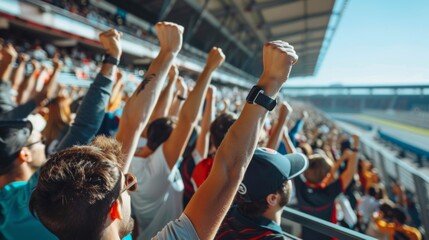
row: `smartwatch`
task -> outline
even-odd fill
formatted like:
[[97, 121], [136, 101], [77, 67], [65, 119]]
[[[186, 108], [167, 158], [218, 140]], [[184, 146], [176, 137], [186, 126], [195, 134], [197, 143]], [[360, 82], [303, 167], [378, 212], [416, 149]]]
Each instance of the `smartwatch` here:
[[106, 53], [107, 54], [104, 54], [103, 60], [103, 64], [107, 64], [105, 63], [111, 64], [116, 66], [119, 65], [119, 61], [120, 63], [119, 59], [117, 59]]
[[254, 85], [256, 86], [253, 86], [248, 95], [246, 98], [246, 101], [250, 104], [257, 104], [265, 108], [269, 111], [272, 111], [277, 104], [277, 103], [276, 99], [273, 99], [266, 95], [265, 95], [263, 90], [261, 87]]

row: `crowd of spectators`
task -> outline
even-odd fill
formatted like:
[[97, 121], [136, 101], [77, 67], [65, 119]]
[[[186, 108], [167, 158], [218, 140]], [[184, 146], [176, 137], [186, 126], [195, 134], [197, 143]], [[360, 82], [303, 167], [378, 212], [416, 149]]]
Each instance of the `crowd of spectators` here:
[[[5, 41], [1, 46], [0, 81], [0, 234], [5, 239], [99, 239], [266, 239], [288, 239], [292, 236], [281, 229], [283, 206], [290, 205], [305, 213], [381, 239], [422, 239], [419, 218], [413, 199], [398, 182], [391, 186], [384, 186], [370, 158], [359, 152], [359, 135], [350, 136], [310, 105], [291, 100], [279, 93], [298, 58], [292, 46], [282, 41], [269, 42], [263, 46], [263, 73], [251, 91], [236, 88], [216, 87], [210, 84], [213, 73], [224, 63], [225, 55], [220, 48], [213, 47], [207, 56], [206, 64], [196, 82], [184, 81], [174, 61], [182, 46], [183, 28], [175, 23], [161, 22], [155, 26], [161, 50], [147, 70], [143, 80], [130, 96], [124, 92], [124, 83], [129, 80], [117, 67], [121, 58], [121, 33], [113, 29], [100, 33], [100, 41], [105, 51], [105, 57], [96, 56], [90, 62], [90, 73], [86, 78], [95, 79], [88, 89], [57, 85], [57, 79], [61, 71], [76, 71], [92, 53], [76, 52], [66, 53], [56, 46]], [[304, 226], [298, 238], [319, 240], [332, 238]], [[49, 1], [82, 14], [79, 3], [72, 1]], [[40, 65], [46, 61], [52, 62], [48, 66]]]

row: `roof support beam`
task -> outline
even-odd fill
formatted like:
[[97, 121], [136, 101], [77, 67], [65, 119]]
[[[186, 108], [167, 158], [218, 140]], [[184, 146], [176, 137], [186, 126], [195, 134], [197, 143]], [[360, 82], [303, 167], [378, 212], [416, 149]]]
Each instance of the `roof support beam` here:
[[327, 31], [333, 30], [331, 28], [327, 27], [318, 27], [316, 28], [310, 28], [297, 31], [293, 32], [290, 32], [282, 34], [272, 36], [271, 39], [284, 39], [293, 36], [297, 35], [310, 33], [315, 32], [322, 31], [326, 30]]
[[203, 7], [195, 0], [185, 0], [186, 3], [191, 7], [198, 12], [202, 10], [201, 16], [205, 19], [213, 26], [218, 29], [219, 29], [220, 34], [221, 33], [227, 38], [233, 42], [237, 47], [249, 56], [253, 55], [252, 54], [252, 51], [251, 51], [234, 37], [232, 35], [226, 28], [219, 23], [219, 22], [212, 14], [205, 10], [203, 10]]
[[162, 21], [165, 20], [168, 15], [172, 9], [174, 5], [176, 2], [176, 0], [164, 0], [162, 6], [161, 10], [158, 16], [158, 21]]
[[260, 10], [268, 8], [276, 7], [277, 6], [299, 1], [300, 0], [273, 0], [269, 2], [257, 3], [256, 4], [253, 0], [249, 5], [246, 6], [246, 10], [249, 11]]
[[292, 24], [301, 21], [305, 20], [309, 20], [313, 18], [316, 18], [334, 15], [338, 15], [338, 13], [334, 13], [331, 11], [324, 11], [326, 12], [322, 12], [306, 15], [288, 19], [283, 19], [275, 21], [269, 22], [264, 23], [266, 24], [261, 24], [262, 28], [267, 29], [281, 25]]
[[319, 42], [322, 44], [323, 44], [324, 39], [323, 37], [319, 37], [317, 38], [313, 38], [305, 39], [302, 41], [292, 42], [288, 43], [293, 46], [303, 46], [303, 44], [305, 48], [305, 44]]

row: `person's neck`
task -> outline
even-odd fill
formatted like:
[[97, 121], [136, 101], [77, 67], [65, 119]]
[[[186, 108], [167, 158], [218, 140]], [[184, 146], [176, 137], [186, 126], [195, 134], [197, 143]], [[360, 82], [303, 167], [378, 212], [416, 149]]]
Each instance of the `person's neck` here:
[[143, 158], [146, 158], [150, 156], [154, 151], [152, 151], [149, 147], [145, 146], [143, 148], [135, 153], [135, 156]]
[[13, 182], [23, 181], [27, 181], [30, 179], [34, 172], [30, 167], [22, 165], [20, 165], [20, 166], [13, 169], [8, 173], [4, 175], [0, 176], [0, 189], [1, 189], [5, 186]]
[[262, 214], [264, 217], [273, 221], [277, 224], [280, 225], [281, 221], [281, 215], [283, 211], [283, 209], [281, 208], [279, 209], [268, 209]]
[[119, 232], [115, 224], [111, 224], [106, 228], [105, 228], [101, 235], [101, 240], [120, 240], [121, 238], [119, 236]]

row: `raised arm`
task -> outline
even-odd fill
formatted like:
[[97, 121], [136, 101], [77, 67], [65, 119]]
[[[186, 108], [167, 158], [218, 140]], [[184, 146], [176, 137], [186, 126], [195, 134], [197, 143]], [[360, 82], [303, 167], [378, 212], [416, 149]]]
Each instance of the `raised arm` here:
[[[162, 90], [160, 94], [157, 102], [149, 120], [149, 123], [159, 118], [165, 117], [169, 115], [168, 114], [170, 108], [174, 93], [173, 91], [174, 89], [174, 85], [176, 82], [179, 73], [178, 70], [177, 66], [173, 65], [172, 65], [169, 71], [168, 75], [168, 79], [166, 87]], [[142, 136], [146, 138], [147, 137], [148, 125], [147, 125], [144, 130]]]
[[188, 89], [183, 77], [178, 76], [176, 83], [176, 87], [177, 91], [174, 95], [172, 101], [171, 107], [170, 107], [168, 116], [178, 116], [179, 113], [183, 105], [183, 104], [187, 97], [188, 93]]
[[183, 153], [192, 131], [192, 130], [196, 123], [197, 116], [199, 112], [213, 73], [224, 61], [225, 57], [221, 49], [215, 47], [209, 52], [206, 64], [196, 83], [195, 87], [186, 100], [182, 109], [180, 112], [178, 122], [170, 136], [163, 146], [163, 150], [168, 166], [172, 169], [176, 162]]
[[116, 73], [116, 82], [114, 83], [112, 92], [107, 108], [107, 112], [113, 112], [120, 107], [121, 102], [122, 98], [122, 92], [124, 88], [124, 83], [122, 79], [123, 78], [123, 74], [121, 70], [119, 68]]
[[143, 130], [147, 124], [161, 91], [170, 68], [178, 52], [180, 51], [182, 44], [183, 27], [174, 23], [162, 22], [155, 26], [160, 44], [161, 50], [150, 66], [143, 80], [126, 104], [121, 119], [118, 132], [116, 138], [122, 145], [122, 151], [125, 157], [125, 162], [123, 171], [127, 172], [138, 143], [139, 138]]
[[201, 157], [201, 158], [205, 158], [207, 156], [209, 148], [208, 143], [209, 145], [209, 139], [210, 135], [209, 132], [211, 124], [214, 120], [215, 110], [214, 102], [215, 104], [216, 88], [213, 86], [209, 86], [206, 97], [206, 103], [202, 121], [201, 124], [201, 131], [197, 139], [196, 146], [196, 150]]
[[[243, 178], [248, 165], [254, 152], [260, 132], [267, 114], [267, 110], [259, 105], [246, 103], [241, 114], [235, 123], [231, 127], [225, 137], [216, 154], [213, 167], [207, 179], [193, 197], [184, 211], [193, 224], [201, 240], [202, 239], [213, 239], [234, 198], [239, 185]], [[280, 88], [288, 77], [293, 63], [297, 61], [297, 56], [290, 45], [281, 41], [276, 41], [265, 44], [263, 56], [264, 71], [257, 85], [263, 89], [265, 94], [272, 98], [275, 98]]]
[[345, 187], [346, 189], [351, 182], [354, 176], [354, 175], [357, 171], [358, 158], [359, 138], [357, 135], [352, 135], [353, 141], [353, 146], [352, 150], [346, 150], [348, 164], [346, 170], [342, 173], [340, 177], [342, 181], [343, 185], [344, 189]]
[[14, 65], [17, 58], [17, 53], [12, 44], [9, 43], [1, 49], [2, 57], [0, 67], [0, 81], [9, 81], [13, 69], [13, 65]]
[[[68, 132], [59, 144], [56, 150], [59, 151], [77, 144], [87, 144], [95, 135], [99, 129], [105, 114], [105, 110], [109, 100], [113, 85], [113, 81], [112, 80], [117, 67], [111, 63], [103, 63], [100, 71], [93, 83], [92, 83], [79, 108], [73, 125], [70, 127]], [[122, 50], [120, 46], [120, 35], [122, 34], [113, 29], [112, 29], [100, 34], [99, 38], [102, 45], [108, 55], [119, 60], [121, 56]]]
[[286, 150], [288, 154], [293, 153], [297, 153], [297, 152], [296, 148], [291, 139], [289, 133], [288, 128], [285, 126], [284, 125], [282, 136], [282, 138], [284, 142], [286, 149]]
[[268, 142], [266, 147], [269, 148], [277, 150], [279, 147], [281, 138], [284, 131], [284, 127], [287, 120], [292, 112], [291, 106], [285, 101], [280, 104], [279, 109], [279, 114], [277, 122], [273, 128], [271, 135], [269, 138]]
[[62, 62], [57, 59], [53, 59], [53, 71], [47, 83], [43, 85], [42, 90], [34, 95], [30, 100], [23, 104], [21, 104], [10, 111], [5, 113], [0, 116], [0, 119], [5, 120], [10, 120], [27, 118], [38, 106], [44, 106], [48, 101], [50, 99], [55, 95], [55, 89], [58, 75], [60, 71], [62, 66]]
[[40, 72], [41, 65], [38, 61], [33, 59], [32, 61], [31, 59], [31, 64], [33, 69], [32, 72], [28, 78], [20, 87], [18, 91], [19, 93], [17, 98], [17, 102], [20, 103], [24, 103], [28, 101], [30, 99], [36, 84], [37, 78], [37, 76]]
[[18, 55], [20, 56], [18, 57], [19, 61], [18, 67], [17, 67], [12, 76], [11, 83], [12, 81], [12, 87], [15, 91], [19, 91], [19, 88], [23, 81], [25, 74], [25, 68], [26, 64], [29, 60], [30, 59], [29, 55], [23, 53]]

